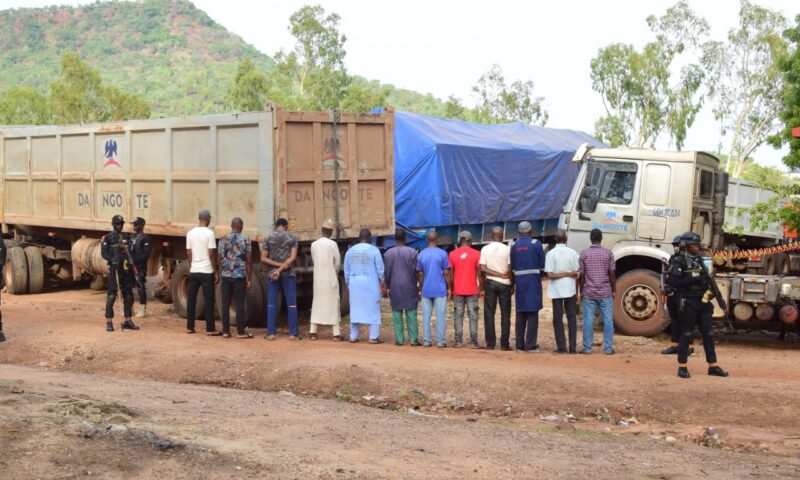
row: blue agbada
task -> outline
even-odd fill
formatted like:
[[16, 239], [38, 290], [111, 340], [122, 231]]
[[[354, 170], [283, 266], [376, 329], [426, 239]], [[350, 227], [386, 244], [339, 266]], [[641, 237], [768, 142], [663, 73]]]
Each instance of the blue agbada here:
[[346, 283], [349, 289], [350, 307], [350, 322], [361, 324], [381, 324], [380, 307], [381, 294], [380, 287], [384, 274], [384, 264], [379, 250], [375, 246], [365, 243], [359, 243], [348, 250], [345, 256], [344, 267], [344, 274]]
[[518, 239], [511, 248], [510, 258], [511, 268], [514, 272], [515, 286], [516, 312], [535, 312], [542, 309], [542, 291], [541, 272], [544, 268], [545, 260], [545, 255], [540, 242], [527, 236]]

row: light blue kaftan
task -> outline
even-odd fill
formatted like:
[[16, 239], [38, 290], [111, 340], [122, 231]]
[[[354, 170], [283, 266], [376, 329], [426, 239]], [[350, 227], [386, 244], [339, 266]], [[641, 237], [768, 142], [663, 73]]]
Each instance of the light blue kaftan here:
[[378, 248], [370, 244], [359, 243], [348, 250], [345, 256], [344, 267], [345, 280], [349, 289], [350, 307], [350, 322], [361, 324], [381, 324], [380, 303], [381, 296], [380, 287], [384, 274], [384, 264]]

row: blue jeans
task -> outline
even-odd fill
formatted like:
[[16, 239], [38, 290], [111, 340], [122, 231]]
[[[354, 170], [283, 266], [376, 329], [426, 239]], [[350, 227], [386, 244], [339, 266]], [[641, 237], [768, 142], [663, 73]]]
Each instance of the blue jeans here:
[[614, 331], [613, 316], [613, 298], [594, 299], [583, 297], [582, 301], [583, 331], [583, 350], [591, 350], [593, 340], [594, 328], [594, 319], [598, 309], [603, 321], [603, 347], [606, 352], [610, 352], [613, 348], [613, 335]]
[[423, 344], [431, 344], [431, 315], [435, 309], [436, 318], [436, 329], [437, 343], [440, 345], [446, 345], [446, 317], [447, 297], [436, 297], [432, 298], [422, 298], [423, 328]]
[[276, 326], [277, 320], [277, 300], [282, 290], [287, 306], [290, 336], [299, 336], [298, 327], [296, 293], [296, 276], [280, 276], [277, 281], [273, 281], [267, 276], [268, 296], [267, 329], [266, 331], [267, 335], [275, 335], [277, 330]]

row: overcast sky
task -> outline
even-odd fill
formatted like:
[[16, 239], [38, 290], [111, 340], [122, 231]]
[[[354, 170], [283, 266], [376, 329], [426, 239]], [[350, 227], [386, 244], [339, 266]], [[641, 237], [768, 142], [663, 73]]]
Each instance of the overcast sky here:
[[[195, 4], [228, 29], [267, 54], [294, 45], [287, 28], [290, 14], [305, 4], [317, 3], [341, 16], [341, 31], [347, 35], [346, 67], [352, 73], [444, 98], [453, 93], [471, 107], [475, 100], [469, 89], [494, 62], [502, 67], [509, 83], [515, 79], [534, 80], [536, 94], [544, 97], [550, 116], [548, 126], [577, 129], [592, 133], [595, 120], [604, 113], [600, 96], [592, 90], [589, 69], [590, 61], [600, 47], [618, 41], [640, 47], [652, 38], [644, 18], [651, 14], [661, 15], [675, 1], [607, 0], [516, 1], [426, 0], [383, 1], [283, 0], [279, 2], [258, 0], [195, 0]], [[713, 38], [722, 40], [738, 20], [738, 1], [690, 1], [692, 8], [711, 23]], [[716, 150], [721, 140], [718, 126], [706, 105], [691, 129], [684, 149]], [[755, 0], [758, 4], [780, 11], [791, 20], [800, 12], [800, 2], [796, 0]], [[763, 145], [753, 156], [761, 163], [780, 167], [783, 153]], [[54, 3], [80, 4], [88, 1], [0, 0], [0, 7], [45, 6]], [[659, 147], [668, 147], [665, 139]]]

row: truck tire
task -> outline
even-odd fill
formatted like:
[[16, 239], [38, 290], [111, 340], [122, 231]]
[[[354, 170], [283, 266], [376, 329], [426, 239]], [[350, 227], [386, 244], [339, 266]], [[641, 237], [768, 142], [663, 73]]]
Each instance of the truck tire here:
[[9, 294], [16, 295], [21, 295], [27, 293], [28, 289], [28, 272], [27, 259], [24, 250], [17, 246], [13, 246], [7, 249], [7, 258], [3, 273], [5, 285]]
[[349, 295], [349, 289], [342, 275], [337, 278], [339, 279], [340, 297], [340, 312], [342, 317], [349, 315], [350, 308]]
[[653, 336], [663, 331], [669, 325], [669, 319], [662, 306], [660, 291], [660, 280], [657, 274], [649, 270], [637, 269], [624, 274], [616, 281], [616, 294], [613, 307], [615, 324], [620, 332], [626, 335], [639, 336]]
[[778, 253], [774, 255], [775, 273], [779, 275], [785, 275], [789, 273], [790, 269], [790, 264], [788, 256], [786, 253]]
[[776, 260], [774, 255], [767, 255], [764, 259], [764, 266], [763, 270], [765, 275], [775, 275], [776, 271]]
[[[251, 289], [247, 291], [245, 300], [246, 324], [249, 327], [263, 327], [265, 320], [264, 289], [259, 274], [253, 273], [251, 280]], [[221, 282], [215, 288], [216, 295], [215, 310], [219, 319], [222, 319], [222, 301]], [[236, 314], [234, 301], [231, 298], [230, 314], [231, 329], [235, 328]]]
[[[176, 313], [182, 318], [186, 318], [187, 314], [188, 292], [188, 286], [190, 262], [180, 262], [173, 272], [170, 281], [170, 293]], [[196, 319], [202, 319], [204, 316], [204, 300], [201, 288], [198, 292], [195, 313], [196, 311]]]
[[28, 294], [37, 294], [42, 292], [44, 287], [45, 274], [43, 257], [39, 248], [35, 246], [29, 246], [24, 248], [24, 252], [26, 256], [28, 268]]

